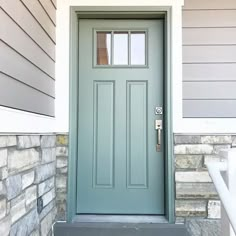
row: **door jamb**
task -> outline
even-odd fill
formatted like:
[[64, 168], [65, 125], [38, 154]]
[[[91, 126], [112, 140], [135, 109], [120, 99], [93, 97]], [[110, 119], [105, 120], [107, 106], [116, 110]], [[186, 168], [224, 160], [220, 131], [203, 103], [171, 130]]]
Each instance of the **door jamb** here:
[[[76, 178], [77, 154], [78, 114], [78, 105], [77, 101], [78, 87], [78, 37], [79, 31], [78, 27], [79, 17], [86, 16], [85, 12], [89, 12], [90, 15], [98, 16], [98, 11], [102, 15], [110, 12], [114, 13], [114, 8], [102, 7], [102, 11], [92, 7], [74, 7], [70, 7], [70, 65], [69, 110], [69, 149], [68, 172], [68, 184], [67, 207], [67, 213], [66, 217], [68, 222], [72, 222], [74, 217], [76, 214]], [[172, 102], [171, 95], [172, 95], [171, 66], [171, 7], [158, 7], [154, 12], [152, 8], [148, 11], [144, 12], [133, 7], [129, 10], [127, 7], [124, 9], [118, 9], [118, 11], [121, 15], [124, 13], [128, 14], [133, 13], [137, 15], [143, 15], [147, 16], [149, 14], [164, 15], [165, 29], [165, 53], [164, 57], [165, 63], [164, 74], [164, 100], [165, 114], [164, 118], [165, 126], [165, 215], [169, 223], [175, 223], [175, 206], [174, 183], [174, 170], [173, 139], [172, 116]]]

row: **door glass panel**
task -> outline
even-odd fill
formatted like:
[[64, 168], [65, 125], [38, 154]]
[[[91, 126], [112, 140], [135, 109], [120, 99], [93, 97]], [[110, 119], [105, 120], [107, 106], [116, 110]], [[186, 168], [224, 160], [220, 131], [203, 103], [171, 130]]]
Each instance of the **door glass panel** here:
[[146, 51], [145, 32], [131, 32], [131, 65], [145, 65], [146, 63]]
[[114, 65], [128, 65], [128, 32], [114, 32], [114, 49], [113, 47], [114, 52], [113, 59]]
[[110, 65], [111, 63], [111, 33], [109, 32], [97, 32], [97, 65]]

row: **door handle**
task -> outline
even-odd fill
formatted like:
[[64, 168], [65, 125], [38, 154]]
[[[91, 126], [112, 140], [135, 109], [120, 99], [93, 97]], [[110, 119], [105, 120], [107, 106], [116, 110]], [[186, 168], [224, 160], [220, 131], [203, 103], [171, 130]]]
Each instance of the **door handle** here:
[[157, 131], [157, 140], [156, 151], [159, 152], [161, 151], [162, 139], [161, 141], [162, 135], [161, 133], [162, 129], [162, 120], [155, 120], [155, 128]]

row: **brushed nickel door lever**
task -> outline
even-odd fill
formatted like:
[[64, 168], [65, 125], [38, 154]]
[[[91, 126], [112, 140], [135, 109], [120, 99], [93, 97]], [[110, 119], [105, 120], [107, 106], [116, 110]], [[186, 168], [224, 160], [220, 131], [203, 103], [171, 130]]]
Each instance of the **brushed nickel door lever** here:
[[162, 124], [162, 120], [155, 120], [155, 128], [157, 131], [157, 140], [156, 151], [159, 152], [161, 151], [162, 139], [161, 141], [162, 135], [162, 127], [163, 129]]

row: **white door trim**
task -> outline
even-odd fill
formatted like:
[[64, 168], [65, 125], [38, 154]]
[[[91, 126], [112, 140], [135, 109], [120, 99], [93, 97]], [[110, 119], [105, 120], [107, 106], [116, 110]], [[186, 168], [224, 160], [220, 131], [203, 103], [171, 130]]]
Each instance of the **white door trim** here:
[[70, 67], [69, 60], [70, 56], [69, 53], [70, 37], [69, 39], [70, 23], [70, 7], [73, 6], [82, 7], [102, 9], [107, 8], [108, 11], [133, 11], [137, 10], [144, 11], [165, 11], [170, 8], [169, 21], [171, 25], [169, 35], [170, 33], [171, 39], [169, 52], [171, 55], [170, 67], [167, 71], [171, 71], [170, 79], [173, 83], [172, 93], [173, 115], [175, 118], [173, 122], [174, 131], [176, 131], [180, 121], [182, 122], [182, 7], [185, 1], [181, 0], [106, 0], [58, 0], [57, 5], [57, 24], [56, 33], [57, 37], [56, 56], [56, 108], [57, 126], [56, 131], [61, 132], [68, 132], [69, 128], [69, 75]]

